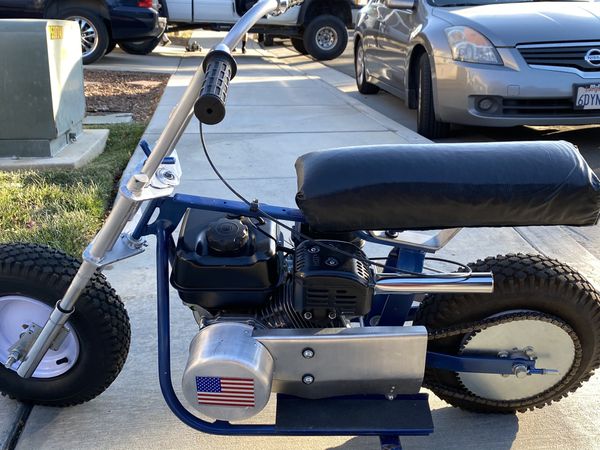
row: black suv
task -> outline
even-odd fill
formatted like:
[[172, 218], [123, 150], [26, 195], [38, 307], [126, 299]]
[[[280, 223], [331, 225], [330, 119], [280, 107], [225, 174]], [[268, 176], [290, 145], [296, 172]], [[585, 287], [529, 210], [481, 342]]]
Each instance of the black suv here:
[[160, 17], [158, 0], [0, 0], [0, 18], [48, 18], [76, 20], [80, 26], [83, 58], [83, 64], [89, 64], [97, 60], [114, 49], [117, 43], [126, 51], [133, 53], [145, 53], [147, 49], [152, 50], [159, 41], [166, 26], [166, 19]]

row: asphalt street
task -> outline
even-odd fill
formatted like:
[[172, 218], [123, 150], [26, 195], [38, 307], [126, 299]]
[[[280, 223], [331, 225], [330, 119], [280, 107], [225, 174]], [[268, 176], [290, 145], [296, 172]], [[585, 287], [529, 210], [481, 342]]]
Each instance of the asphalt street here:
[[[576, 145], [596, 174], [600, 176], [600, 125], [589, 125], [585, 126], [557, 126], [537, 127], [523, 126], [508, 128], [478, 127], [455, 126], [450, 137], [435, 142], [482, 142], [528, 140], [566, 140]], [[364, 95], [354, 90], [348, 94], [391, 119], [416, 132], [416, 111], [408, 109], [402, 100], [382, 90], [376, 95]], [[595, 227], [577, 228], [571, 227], [567, 228], [572, 237], [597, 257], [600, 257], [600, 225]], [[333, 60], [324, 62], [324, 64], [354, 78], [353, 39], [352, 32], [347, 47], [343, 55]], [[281, 43], [291, 48], [289, 41], [281, 41]]]

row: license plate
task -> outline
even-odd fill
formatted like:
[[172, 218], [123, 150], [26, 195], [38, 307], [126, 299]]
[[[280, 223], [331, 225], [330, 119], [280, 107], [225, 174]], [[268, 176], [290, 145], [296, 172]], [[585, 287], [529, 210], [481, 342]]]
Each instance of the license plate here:
[[589, 110], [600, 109], [600, 84], [592, 84], [590, 85], [581, 85], [575, 86], [575, 95], [574, 104], [576, 110]]

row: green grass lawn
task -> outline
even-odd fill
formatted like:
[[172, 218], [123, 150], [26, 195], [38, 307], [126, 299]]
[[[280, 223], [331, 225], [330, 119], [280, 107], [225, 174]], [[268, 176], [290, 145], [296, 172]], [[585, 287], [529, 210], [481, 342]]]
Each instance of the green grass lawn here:
[[145, 124], [108, 125], [110, 132], [106, 148], [103, 154], [82, 168], [73, 170], [36, 171], [32, 170], [12, 172], [0, 171], [0, 242], [32, 242], [45, 244], [62, 250], [79, 258], [83, 250], [99, 229], [112, 203], [116, 185], [145, 128]]

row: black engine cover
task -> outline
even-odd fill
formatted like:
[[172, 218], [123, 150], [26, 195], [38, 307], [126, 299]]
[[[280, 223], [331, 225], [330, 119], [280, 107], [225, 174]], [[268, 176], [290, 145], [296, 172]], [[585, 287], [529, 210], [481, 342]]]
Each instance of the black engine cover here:
[[[294, 309], [304, 314], [309, 313], [312, 319], [316, 321], [331, 319], [341, 315], [348, 317], [361, 316], [370, 312], [372, 296], [371, 274], [368, 265], [364, 262], [367, 258], [361, 250], [351, 243], [340, 241], [305, 241], [296, 246], [295, 259], [294, 288]], [[348, 256], [330, 248], [332, 246], [341, 250], [345, 253], [354, 256]], [[320, 244], [325, 243], [327, 247]]]
[[222, 310], [247, 311], [263, 304], [284, 279], [283, 262], [283, 255], [277, 251], [277, 243], [267, 235], [276, 237], [281, 244], [283, 239], [276, 224], [268, 220], [261, 224], [255, 223], [264, 233], [257, 231], [248, 218], [228, 218], [225, 213], [195, 210], [189, 210], [184, 219], [176, 251], [170, 283], [177, 289], [182, 300], [188, 303], [199, 305], [208, 310]]

